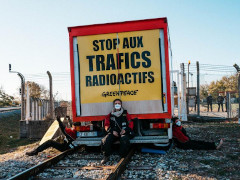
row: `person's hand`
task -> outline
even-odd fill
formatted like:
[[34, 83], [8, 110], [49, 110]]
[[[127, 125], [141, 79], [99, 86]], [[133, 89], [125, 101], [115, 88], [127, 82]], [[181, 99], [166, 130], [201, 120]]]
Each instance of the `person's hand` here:
[[113, 131], [113, 135], [117, 137], [119, 136], [117, 132], [115, 131]]
[[60, 116], [57, 116], [57, 121], [60, 121]]
[[126, 132], [123, 128], [120, 133], [122, 135], [126, 133]]

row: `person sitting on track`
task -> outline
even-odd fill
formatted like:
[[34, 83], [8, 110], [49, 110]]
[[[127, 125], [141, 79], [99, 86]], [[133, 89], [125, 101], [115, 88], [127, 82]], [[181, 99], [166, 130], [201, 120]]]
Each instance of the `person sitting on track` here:
[[63, 143], [59, 143], [53, 140], [49, 140], [45, 142], [41, 145], [36, 148], [35, 150], [28, 152], [26, 152], [26, 155], [31, 156], [37, 155], [40, 151], [41, 152], [46, 149], [50, 147], [52, 147], [62, 152], [68, 149], [73, 148], [74, 148], [74, 145], [71, 143], [76, 139], [77, 135], [76, 137], [77, 130], [76, 132], [75, 127], [76, 123], [73, 124], [72, 128], [69, 128], [65, 127], [60, 119], [59, 115], [57, 118], [57, 119], [59, 126], [61, 130], [65, 136], [67, 138], [65, 138]]
[[107, 130], [107, 134], [102, 140], [102, 144], [101, 144], [104, 157], [102, 161], [100, 162], [103, 164], [107, 162], [111, 153], [112, 149], [112, 145], [115, 141], [119, 140], [120, 142], [120, 146], [119, 153], [121, 157], [125, 157], [128, 152], [130, 148], [130, 136], [132, 135], [133, 131], [133, 122], [131, 121], [131, 117], [128, 113], [126, 109], [125, 111], [122, 106], [122, 101], [119, 99], [115, 99], [113, 102], [113, 106], [112, 112], [107, 115], [105, 119], [104, 125], [106, 132]]
[[223, 139], [221, 139], [219, 143], [210, 142], [195, 140], [191, 140], [189, 136], [187, 134], [185, 129], [181, 126], [181, 122], [178, 118], [174, 117], [173, 119], [172, 117], [173, 123], [173, 139], [176, 146], [177, 147], [181, 149], [185, 149], [202, 150], [219, 150], [223, 143]]

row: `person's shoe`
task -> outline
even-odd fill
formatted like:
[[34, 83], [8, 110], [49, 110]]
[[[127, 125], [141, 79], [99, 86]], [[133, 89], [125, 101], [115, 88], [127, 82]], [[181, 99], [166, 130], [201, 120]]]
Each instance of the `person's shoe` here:
[[101, 164], [104, 164], [109, 161], [109, 156], [103, 156], [105, 157], [101, 160]]
[[223, 139], [221, 139], [217, 147], [216, 148], [217, 150], [220, 149], [223, 144]]
[[26, 152], [26, 155], [31, 156], [37, 155], [38, 153], [38, 151], [36, 150], [32, 150], [34, 151]]

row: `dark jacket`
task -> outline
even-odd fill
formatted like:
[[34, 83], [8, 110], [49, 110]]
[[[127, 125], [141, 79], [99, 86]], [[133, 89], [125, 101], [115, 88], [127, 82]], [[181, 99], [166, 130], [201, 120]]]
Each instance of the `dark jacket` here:
[[131, 117], [127, 112], [127, 110], [124, 110], [122, 114], [118, 117], [115, 116], [110, 113], [109, 113], [105, 119], [105, 126], [107, 126], [109, 131], [111, 132], [114, 131], [120, 132], [123, 128], [124, 129], [129, 132], [129, 131], [133, 130], [133, 122], [131, 121]]
[[211, 95], [207, 97], [207, 102], [208, 104], [212, 104], [212, 96]]
[[224, 100], [223, 96], [218, 96], [217, 101], [218, 103], [222, 104]]

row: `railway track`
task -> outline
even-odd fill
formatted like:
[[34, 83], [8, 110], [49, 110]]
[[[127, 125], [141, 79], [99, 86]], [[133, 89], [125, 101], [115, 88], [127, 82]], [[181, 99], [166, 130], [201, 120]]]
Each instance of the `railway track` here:
[[0, 112], [4, 112], [9, 111], [18, 110], [22, 108], [20, 107], [10, 107], [6, 108], [0, 108]]
[[76, 150], [71, 149], [64, 152], [31, 168], [24, 171], [10, 178], [10, 180], [36, 179], [40, 180], [41, 179], [83, 179], [100, 179], [113, 180], [118, 178], [125, 169], [135, 151], [135, 148], [132, 148], [126, 157], [120, 159], [118, 155], [112, 155], [110, 161], [105, 164], [107, 165], [102, 165], [100, 162], [103, 157], [100, 153], [83, 153]]

